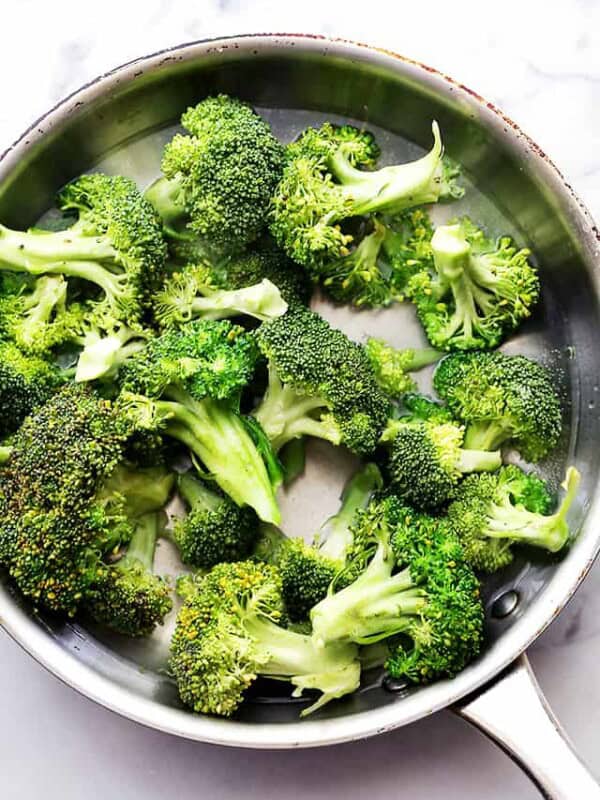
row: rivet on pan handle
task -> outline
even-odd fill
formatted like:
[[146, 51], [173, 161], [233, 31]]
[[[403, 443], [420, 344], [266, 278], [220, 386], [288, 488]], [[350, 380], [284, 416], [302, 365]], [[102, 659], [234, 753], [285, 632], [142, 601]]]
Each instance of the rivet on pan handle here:
[[600, 800], [600, 786], [577, 755], [549, 706], [533, 673], [527, 658], [523, 654], [501, 677], [453, 708], [454, 713], [468, 721], [495, 742], [525, 771], [540, 790], [543, 796], [552, 800]]

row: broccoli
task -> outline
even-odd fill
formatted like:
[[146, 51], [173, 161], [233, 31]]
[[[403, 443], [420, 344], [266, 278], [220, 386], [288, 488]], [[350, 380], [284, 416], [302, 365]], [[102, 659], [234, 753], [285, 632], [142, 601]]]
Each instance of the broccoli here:
[[408, 294], [416, 305], [419, 316], [431, 343], [436, 347], [447, 350], [464, 350], [495, 347], [529, 315], [539, 296], [539, 281], [537, 273], [528, 260], [530, 253], [527, 249], [517, 250], [509, 237], [502, 237], [496, 242], [489, 239], [465, 217], [453, 224], [437, 228], [431, 241], [435, 271], [421, 271], [409, 281]]
[[258, 345], [268, 361], [269, 383], [264, 399], [253, 413], [269, 438], [276, 452], [290, 440], [306, 435], [324, 439], [334, 444], [342, 443], [357, 454], [369, 454], [375, 449], [389, 412], [389, 402], [379, 389], [364, 349], [315, 313], [303, 308], [294, 308], [282, 317], [263, 323], [257, 331]]
[[23, 354], [15, 344], [9, 341], [0, 340], [0, 439], [18, 430], [25, 417], [46, 401], [65, 382], [65, 377], [60, 368], [38, 356]]
[[184, 518], [176, 521], [173, 530], [173, 538], [179, 549], [183, 562], [195, 567], [209, 568], [221, 562], [228, 562], [242, 560], [248, 556], [258, 535], [258, 520], [254, 511], [248, 507], [238, 507], [226, 496], [213, 490], [193, 477], [189, 472], [179, 476], [178, 485], [179, 492], [190, 509]]
[[562, 427], [562, 412], [557, 390], [557, 379], [543, 366], [523, 356], [511, 356], [496, 352], [477, 352], [449, 355], [440, 362], [434, 375], [434, 386], [437, 392], [447, 403], [454, 415], [466, 425], [465, 448], [494, 450], [508, 443], [513, 444], [527, 461], [539, 461], [552, 450], [560, 438]]
[[221, 289], [213, 286], [210, 267], [201, 264], [188, 266], [180, 272], [176, 272], [169, 276], [156, 296], [154, 303], [154, 316], [160, 326], [167, 327], [180, 325], [194, 318], [212, 319], [216, 320], [244, 315], [251, 316], [261, 321], [280, 316], [287, 311], [287, 304], [283, 299], [277, 287], [265, 277], [258, 283], [238, 289]]
[[415, 382], [408, 373], [419, 370], [439, 360], [442, 354], [438, 351], [430, 348], [416, 350], [411, 348], [401, 349], [396, 349], [386, 343], [383, 339], [375, 338], [369, 338], [365, 345], [365, 350], [374, 372], [378, 384], [383, 392], [393, 399], [397, 399], [416, 388]]
[[133, 533], [125, 553], [115, 562], [105, 567], [95, 581], [86, 597], [85, 608], [95, 621], [121, 634], [133, 637], [149, 636], [157, 625], [162, 625], [172, 606], [169, 583], [152, 571], [157, 537], [160, 529], [162, 514], [154, 512], [140, 516], [135, 520]]
[[383, 244], [383, 251], [389, 266], [389, 288], [391, 296], [399, 302], [405, 299], [408, 285], [411, 278], [415, 275], [425, 270], [433, 270], [433, 256], [431, 246], [431, 239], [433, 235], [433, 228], [427, 211], [421, 208], [415, 208], [404, 212], [392, 218], [386, 217], [384, 221], [386, 226], [386, 234]]
[[429, 421], [442, 423], [451, 422], [455, 422], [449, 409], [428, 397], [415, 393], [409, 393], [403, 397], [402, 403], [407, 413], [401, 417], [404, 421], [421, 422]]
[[245, 692], [260, 675], [287, 681], [295, 687], [292, 695], [299, 696], [307, 689], [319, 691], [320, 695], [310, 707], [303, 710], [303, 717], [332, 700], [354, 691], [359, 686], [360, 670], [357, 648], [351, 644], [335, 644], [321, 648], [316, 647], [310, 636], [288, 630], [280, 626], [283, 615], [280, 577], [273, 566], [246, 561], [219, 565], [204, 577], [197, 576], [193, 586], [187, 589], [185, 602], [179, 613], [171, 645], [170, 667], [176, 681], [182, 701], [196, 712], [213, 714], [226, 717], [232, 715], [243, 701]]
[[310, 545], [301, 539], [284, 539], [275, 546], [275, 557], [271, 560], [280, 570], [285, 604], [290, 620], [296, 622], [308, 619], [310, 609], [325, 596], [334, 582], [337, 587], [347, 581], [347, 577], [342, 574], [346, 565], [346, 558], [352, 546], [351, 526], [358, 511], [367, 505], [373, 492], [382, 486], [381, 474], [375, 464], [367, 464], [349, 480], [342, 494], [340, 509], [322, 525], [315, 537], [314, 545]]
[[253, 374], [256, 356], [254, 339], [240, 328], [226, 321], [197, 320], [149, 341], [145, 350], [131, 358], [121, 369], [120, 382], [123, 391], [121, 402], [126, 413], [137, 427], [160, 432], [183, 443], [203, 465], [222, 490], [239, 506], [251, 506], [264, 521], [278, 523], [280, 516], [267, 468], [239, 412], [239, 395]]
[[476, 568], [490, 573], [509, 564], [513, 558], [512, 545], [522, 543], [545, 549], [553, 553], [562, 549], [569, 540], [570, 533], [566, 518], [577, 492], [580, 476], [574, 467], [568, 468], [563, 488], [567, 492], [558, 509], [553, 515], [548, 515], [551, 497], [543, 481], [532, 475], [525, 474], [515, 466], [509, 465], [493, 474], [469, 476], [456, 491], [455, 500], [448, 508], [448, 518], [463, 545], [466, 559]]
[[343, 230], [343, 223], [350, 218], [373, 213], [396, 214], [414, 206], [437, 201], [446, 190], [441, 141], [438, 125], [433, 123], [434, 146], [431, 151], [419, 160], [403, 165], [385, 167], [376, 171], [368, 171], [375, 163], [380, 152], [371, 134], [349, 126], [335, 127], [327, 123], [319, 129], [307, 129], [296, 143], [289, 145], [282, 179], [273, 197], [270, 230], [278, 244], [295, 261], [306, 266], [315, 277], [326, 276], [329, 263], [348, 255], [353, 236]]
[[121, 460], [131, 427], [112, 403], [75, 384], [68, 384], [26, 420], [14, 437], [12, 456], [0, 473], [0, 492], [2, 511], [0, 522], [0, 559], [23, 594], [52, 610], [72, 615], [83, 601], [92, 584], [103, 571], [102, 556], [129, 539], [132, 531], [119, 495], [102, 493], [102, 485]]
[[198, 242], [200, 252], [218, 256], [241, 251], [258, 237], [264, 228], [271, 197], [281, 176], [284, 162], [284, 148], [274, 137], [268, 124], [245, 103], [224, 94], [204, 100], [184, 113], [180, 121], [188, 133], [176, 135], [165, 147], [162, 163], [164, 176], [147, 190], [146, 196], [161, 216], [167, 236], [176, 240]]
[[134, 519], [145, 514], [157, 512], [164, 508], [168, 501], [175, 483], [175, 475], [163, 465], [156, 464], [152, 466], [144, 467], [134, 466], [126, 462], [120, 462], [101, 485], [96, 497], [100, 500], [110, 500], [118, 496], [123, 513], [130, 519]]
[[[362, 542], [362, 558], [369, 562], [353, 583], [334, 594], [330, 594], [311, 611], [313, 638], [319, 646], [329, 646], [333, 643], [353, 642], [368, 645], [403, 634], [401, 641], [390, 643], [391, 654], [385, 666], [391, 674], [420, 684], [442, 677], [452, 677], [479, 653], [482, 638], [483, 614], [477, 578], [464, 560], [459, 542], [444, 521], [418, 514], [391, 495], [371, 503], [355, 523], [355, 541]], [[404, 636], [411, 642], [411, 647], [404, 643]]]
[[162, 236], [160, 221], [149, 202], [143, 198], [132, 181], [124, 177], [94, 174], [81, 176], [63, 188], [58, 197], [58, 203], [63, 210], [78, 212], [78, 220], [65, 230], [54, 232], [17, 232], [0, 225], [0, 264], [2, 268], [34, 275], [55, 274], [87, 281], [103, 290], [105, 299], [117, 319], [127, 323], [137, 323], [147, 300], [162, 272], [166, 255], [166, 246]]
[[13, 449], [11, 445], [0, 445], [0, 465], [6, 464], [9, 460], [12, 454]]

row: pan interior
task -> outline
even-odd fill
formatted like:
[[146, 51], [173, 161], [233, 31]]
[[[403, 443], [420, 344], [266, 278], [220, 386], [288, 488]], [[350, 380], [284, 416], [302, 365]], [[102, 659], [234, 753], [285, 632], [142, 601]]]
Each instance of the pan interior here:
[[[266, 60], [252, 66], [254, 82], [245, 81], [243, 59], [205, 77], [199, 64], [190, 85], [182, 90], [179, 79], [171, 83], [167, 75], [150, 78], [127, 105], [121, 97], [104, 99], [104, 106], [90, 111], [65, 137], [55, 136], [20, 168], [18, 179], [5, 181], [0, 189], [0, 220], [22, 226], [44, 217], [55, 189], [82, 170], [98, 170], [131, 176], [144, 188], [159, 174], [162, 144], [175, 132], [177, 112], [214, 90], [225, 90], [253, 101], [283, 141], [291, 141], [304, 127], [325, 121], [351, 121], [374, 131], [383, 150], [382, 164], [417, 158], [429, 144], [430, 120], [439, 118], [450, 154], [465, 163], [464, 199], [432, 209], [435, 222], [466, 213], [493, 234], [509, 233], [532, 249], [543, 280], [543, 302], [535, 315], [502, 349], [535, 357], [555, 370], [565, 402], [565, 432], [559, 450], [537, 469], [557, 487], [568, 461], [587, 466], [581, 499], [572, 519], [576, 528], [595, 476], [597, 458], [590, 445], [598, 386], [590, 376], [599, 374], [596, 364], [582, 363], [582, 353], [592, 334], [592, 293], [583, 263], [559, 213], [533, 178], [525, 177], [509, 152], [503, 152], [491, 133], [484, 133], [462, 109], [449, 106], [417, 85], [373, 75], [372, 92], [362, 78], [351, 84], [361, 68], [347, 61], [337, 65], [335, 75], [343, 89], [335, 102], [314, 64], [279, 56], [290, 80], [274, 83]], [[166, 672], [168, 645], [176, 612], [172, 612], [165, 626], [147, 640], [135, 641], [112, 635], [84, 621], [65, 623], [48, 616], [35, 617], [54, 640], [100, 674], [139, 695], [178, 708], [177, 692]], [[343, 484], [357, 464], [343, 451], [312, 441], [305, 475], [281, 496], [286, 533], [309, 538], [329, 514], [334, 513]], [[555, 560], [522, 550], [511, 566], [484, 583], [488, 646], [527, 611], [556, 569]], [[421, 346], [426, 342], [411, 305], [400, 305], [384, 311], [351, 311], [317, 298], [313, 306], [357, 341], [374, 334], [397, 346]], [[279, 685], [264, 682], [240, 713], [242, 722], [288, 722], [296, 719], [299, 707]], [[351, 714], [401, 700], [410, 691], [388, 692], [378, 671], [370, 671], [359, 694], [320, 711], [321, 718]], [[160, 543], [156, 569], [175, 576], [182, 568], [171, 545]], [[490, 612], [495, 601], [510, 589], [518, 592], [517, 610], [500, 620]], [[149, 104], [163, 97], [165, 107], [144, 115], [144, 90]], [[431, 370], [417, 374], [420, 389], [431, 391]], [[69, 160], [65, 149], [76, 140], [77, 155]]]

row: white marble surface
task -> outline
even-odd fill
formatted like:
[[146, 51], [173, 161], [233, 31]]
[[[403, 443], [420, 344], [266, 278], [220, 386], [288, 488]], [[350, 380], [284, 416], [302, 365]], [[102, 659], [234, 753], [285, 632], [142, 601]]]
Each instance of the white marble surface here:
[[[564, 171], [596, 217], [600, 217], [600, 2], [596, 0], [506, 0], [493, 6], [467, 0], [420, 3], [341, 0], [303, 0], [299, 3], [271, 0], [105, 0], [95, 3], [67, 0], [6, 0], [2, 5], [0, 151], [54, 102], [103, 71], [142, 54], [197, 38], [257, 31], [307, 31], [352, 38], [387, 47], [437, 67], [477, 90], [519, 122]], [[0, 795], [7, 799], [32, 800], [42, 795], [48, 800], [160, 798], [227, 800], [242, 795], [249, 800], [328, 798], [349, 800], [409, 797], [413, 800], [481, 800], [527, 800], [539, 796], [504, 755], [463, 723], [444, 713], [378, 739], [317, 751], [267, 753], [228, 750], [182, 741], [148, 730], [113, 715], [74, 693], [42, 670], [4, 634], [0, 632]], [[587, 579], [571, 604], [534, 647], [530, 656], [545, 692], [578, 748], [599, 776], [600, 683], [597, 666], [600, 646], [600, 563]]]

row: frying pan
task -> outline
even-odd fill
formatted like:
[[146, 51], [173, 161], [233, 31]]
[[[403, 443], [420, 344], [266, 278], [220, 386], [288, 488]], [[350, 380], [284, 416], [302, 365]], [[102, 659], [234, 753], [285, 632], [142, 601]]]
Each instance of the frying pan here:
[[[7, 632], [37, 660], [66, 683], [105, 706], [143, 724], [186, 738], [232, 746], [280, 748], [320, 746], [382, 733], [447, 707], [485, 732], [522, 766], [548, 798], [600, 799], [600, 788], [571, 748], [546, 703], [523, 654], [568, 601], [591, 566], [600, 546], [598, 494], [600, 422], [595, 408], [600, 370], [598, 281], [599, 236], [590, 216], [548, 158], [514, 123], [472, 91], [428, 67], [368, 46], [311, 36], [258, 35], [192, 43], [131, 62], [95, 80], [45, 114], [0, 159], [0, 221], [12, 226], [32, 225], [51, 206], [54, 192], [75, 175], [93, 168], [128, 174], [144, 186], [158, 174], [161, 145], [170, 137], [182, 109], [210, 93], [225, 92], [247, 99], [267, 115], [278, 135], [289, 139], [307, 125], [325, 119], [351, 119], [376, 131], [386, 159], [413, 158], [430, 144], [431, 119], [439, 121], [448, 152], [462, 163], [468, 190], [460, 206], [434, 209], [441, 217], [467, 212], [496, 233], [510, 232], [533, 250], [541, 271], [545, 296], [539, 313], [504, 349], [537, 357], [554, 370], [565, 397], [566, 430], [559, 453], [541, 468], [548, 479], [557, 483], [567, 463], [574, 463], [583, 474], [582, 490], [570, 522], [577, 534], [567, 554], [557, 560], [523, 552], [510, 567], [484, 584], [487, 644], [480, 658], [453, 680], [415, 689], [370, 670], [359, 693], [299, 722], [299, 704], [260, 688], [234, 721], [197, 716], [183, 710], [164, 667], [169, 627], [145, 643], [124, 641], [92, 627], [34, 613], [5, 580], [0, 588], [0, 618]], [[342, 481], [352, 466], [344, 455], [319, 444], [311, 446], [307, 476], [282, 499], [288, 532], [295, 534], [314, 530], [326, 511], [333, 510]], [[409, 307], [377, 313], [354, 313], [321, 305], [322, 312], [358, 339], [367, 332], [384, 335], [392, 342], [419, 345], [422, 335]], [[164, 544], [160, 554], [162, 568], [176, 570], [172, 554]]]

